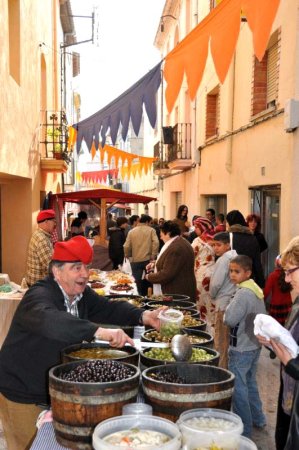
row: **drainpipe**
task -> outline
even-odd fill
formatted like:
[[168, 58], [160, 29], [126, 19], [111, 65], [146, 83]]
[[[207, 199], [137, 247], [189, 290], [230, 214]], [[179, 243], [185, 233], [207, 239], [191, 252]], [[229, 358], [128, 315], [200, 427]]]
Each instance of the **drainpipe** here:
[[[232, 63], [230, 67], [228, 81], [228, 88], [229, 92], [228, 99], [228, 105], [227, 112], [228, 122], [227, 124], [229, 132], [233, 131], [234, 121], [234, 110], [235, 88], [235, 66], [236, 58], [235, 54], [234, 54]], [[233, 136], [231, 136], [227, 139], [226, 148], [226, 156], [225, 167], [228, 173], [232, 173], [232, 154], [233, 140]]]

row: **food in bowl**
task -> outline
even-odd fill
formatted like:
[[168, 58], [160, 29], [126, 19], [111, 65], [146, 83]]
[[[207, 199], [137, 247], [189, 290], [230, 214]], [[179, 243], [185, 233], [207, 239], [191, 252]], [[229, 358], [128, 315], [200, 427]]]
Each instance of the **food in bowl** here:
[[104, 288], [105, 286], [106, 285], [98, 281], [92, 281], [91, 283], [91, 287], [92, 289], [99, 288]]
[[194, 318], [194, 317], [187, 315], [185, 315], [183, 319], [182, 326], [183, 327], [194, 327], [202, 325], [204, 323], [202, 320]]
[[153, 430], [143, 429], [136, 427], [128, 430], [124, 430], [113, 433], [105, 436], [104, 440], [110, 444], [120, 446], [126, 448], [131, 448], [133, 445], [133, 448], [143, 448], [152, 445], [161, 445], [169, 441], [171, 439], [167, 434]]
[[130, 367], [117, 361], [113, 360], [90, 360], [84, 362], [80, 364], [70, 371], [59, 374], [58, 377], [66, 381], [77, 382], [89, 383], [108, 382], [120, 381], [132, 377], [137, 372]]
[[110, 288], [111, 291], [128, 291], [133, 290], [133, 287], [127, 283], [119, 284], [121, 283], [113, 285]]
[[122, 350], [113, 349], [107, 348], [94, 347], [90, 348], [83, 348], [69, 353], [69, 356], [80, 359], [114, 359], [127, 356], [129, 355], [129, 353]]
[[[150, 331], [144, 333], [144, 338], [152, 342], [170, 342], [172, 338], [173, 337], [162, 336], [158, 331], [154, 330], [150, 330]], [[186, 335], [189, 340], [191, 344], [203, 344], [207, 342], [209, 340], [206, 338], [191, 334]]]
[[149, 377], [157, 381], [159, 381], [169, 383], [182, 384], [186, 384], [186, 379], [173, 372], [167, 371], [157, 371], [152, 373], [148, 373], [148, 377]]
[[[157, 359], [163, 361], [175, 361], [175, 359], [170, 348], [150, 348], [149, 350], [145, 350], [144, 353], [145, 356], [153, 359]], [[187, 362], [196, 362], [207, 361], [213, 358], [213, 355], [207, 352], [206, 350], [198, 348], [192, 348], [192, 354], [190, 360]]]

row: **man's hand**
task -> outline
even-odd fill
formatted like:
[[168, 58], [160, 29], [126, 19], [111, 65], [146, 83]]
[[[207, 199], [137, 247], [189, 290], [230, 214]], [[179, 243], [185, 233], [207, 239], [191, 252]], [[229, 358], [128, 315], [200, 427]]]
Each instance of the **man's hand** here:
[[110, 346], [119, 348], [124, 346], [127, 342], [128, 343], [133, 346], [134, 346], [134, 341], [121, 329], [117, 329], [101, 328], [102, 327], [98, 328], [95, 334], [95, 338], [106, 341], [108, 342]]
[[147, 311], [149, 310], [144, 311], [142, 318], [143, 322], [144, 325], [148, 325], [158, 330], [160, 329], [160, 321], [159, 317], [158, 317], [161, 312], [169, 308], [165, 306], [165, 307], [158, 308], [152, 311]]

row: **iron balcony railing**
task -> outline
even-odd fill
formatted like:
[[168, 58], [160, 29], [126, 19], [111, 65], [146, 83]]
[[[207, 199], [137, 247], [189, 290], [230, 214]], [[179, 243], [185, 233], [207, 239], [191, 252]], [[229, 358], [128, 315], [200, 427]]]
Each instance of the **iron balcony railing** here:
[[173, 144], [168, 144], [168, 158], [166, 158], [169, 163], [178, 159], [191, 159], [191, 123], [177, 123], [173, 128]]

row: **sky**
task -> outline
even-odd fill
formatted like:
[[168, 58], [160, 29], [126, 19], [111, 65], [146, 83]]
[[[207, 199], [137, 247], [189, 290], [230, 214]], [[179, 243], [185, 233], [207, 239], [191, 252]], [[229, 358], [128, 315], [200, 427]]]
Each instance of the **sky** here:
[[[160, 53], [154, 46], [153, 42], [157, 31], [165, 2], [165, 0], [71, 0], [72, 10], [73, 15], [91, 15], [94, 6], [98, 7], [99, 19], [99, 33], [98, 46], [87, 43], [75, 46], [71, 49], [80, 53], [80, 74], [75, 80], [74, 86], [78, 86], [81, 97], [81, 119], [88, 117], [102, 108], [119, 96], [157, 64], [160, 60]], [[91, 19], [74, 18], [77, 41], [91, 39]]]

